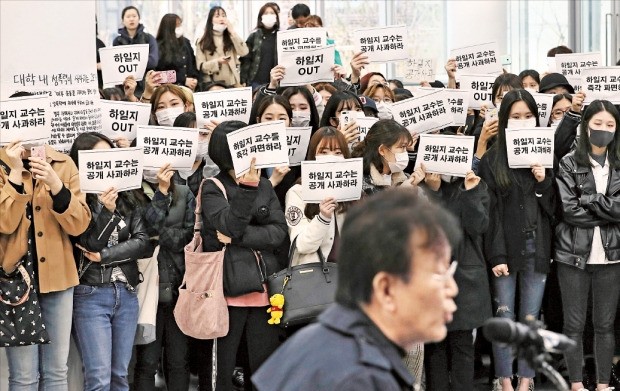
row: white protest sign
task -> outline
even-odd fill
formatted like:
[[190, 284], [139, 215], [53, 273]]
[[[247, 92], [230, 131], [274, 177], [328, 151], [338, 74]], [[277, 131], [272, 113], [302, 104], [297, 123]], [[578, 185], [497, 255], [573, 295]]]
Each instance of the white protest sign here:
[[194, 93], [194, 105], [196, 110], [197, 124], [198, 128], [203, 129], [210, 120], [225, 121], [229, 121], [236, 120], [248, 123], [250, 119], [250, 114], [252, 102], [252, 87], [243, 87], [241, 88], [235, 88], [212, 91]]
[[278, 58], [279, 64], [285, 67], [285, 75], [280, 82], [281, 87], [293, 86], [317, 83], [320, 82], [334, 82], [333, 73], [331, 69], [335, 63], [335, 55], [334, 44], [321, 48], [302, 50], [292, 50], [285, 52]]
[[355, 119], [355, 120], [358, 125], [359, 135], [359, 141], [363, 141], [371, 127], [379, 120], [379, 118], [373, 117], [359, 117]]
[[444, 90], [438, 90], [419, 97], [410, 98], [402, 101], [393, 103], [390, 109], [393, 115], [394, 119], [408, 129], [411, 133], [424, 133], [444, 128], [453, 124], [453, 116], [450, 110]]
[[547, 128], [508, 129], [505, 129], [508, 161], [509, 168], [528, 168], [535, 163], [539, 163], [546, 168], [553, 168], [554, 136], [555, 128]]
[[147, 66], [149, 53], [149, 44], [136, 44], [134, 45], [124, 45], [100, 48], [99, 51], [101, 63], [101, 71], [105, 88], [112, 87], [123, 83], [127, 76], [134, 76], [137, 82], [142, 80]]
[[492, 87], [498, 75], [487, 75], [465, 74], [459, 75], [461, 89], [470, 89], [470, 97], [469, 108], [480, 109], [481, 105], [485, 104], [489, 107], [493, 107], [492, 96]]
[[151, 112], [151, 105], [149, 104], [119, 101], [101, 100], [98, 103], [101, 108], [102, 116], [102, 133], [113, 140], [119, 137], [124, 137], [131, 141], [135, 139], [138, 125], [148, 125]]
[[540, 127], [546, 127], [550, 119], [553, 105], [553, 100], [554, 94], [531, 93], [538, 107]]
[[410, 58], [406, 60], [405, 65], [406, 72], [404, 76], [407, 82], [411, 82], [418, 83], [422, 81], [428, 81], [430, 82], [436, 80], [437, 58], [424, 58], [418, 57], [416, 58]]
[[50, 100], [49, 96], [26, 96], [0, 101], [0, 145], [6, 145], [14, 141], [19, 140], [26, 146], [46, 144], [50, 137], [52, 129], [51, 122], [52, 110], [50, 106]]
[[305, 160], [312, 131], [312, 127], [288, 127], [286, 130], [287, 143], [288, 147], [289, 166], [299, 166], [303, 160]]
[[427, 172], [450, 175], [454, 176], [465, 177], [467, 172], [471, 170], [473, 157], [473, 153], [475, 138], [474, 136], [440, 135], [430, 134], [421, 134], [419, 138], [419, 144], [415, 168], [418, 168], [423, 162]]
[[557, 71], [556, 61], [555, 57], [547, 57], [548, 72], [551, 73], [556, 73]]
[[397, 26], [376, 27], [359, 29], [354, 32], [354, 41], [357, 51], [363, 52], [367, 55], [370, 62], [381, 62], [400, 61], [407, 60], [409, 56], [405, 43], [407, 36], [407, 25], [395, 25]]
[[354, 158], [350, 159], [325, 161], [302, 161], [301, 168], [302, 198], [304, 202], [311, 203], [320, 203], [326, 198], [333, 197], [339, 202], [351, 201], [360, 199], [362, 193], [363, 173], [363, 158]]
[[490, 43], [485, 43], [452, 49], [450, 53], [450, 58], [456, 58], [457, 69], [465, 73], [478, 74], [497, 74], [502, 72], [502, 68], [501, 61], [498, 61], [499, 49], [497, 42], [488, 42]]
[[172, 168], [176, 170], [187, 170], [191, 169], [196, 159], [198, 143], [199, 131], [197, 128], [190, 128], [155, 126], [138, 126], [137, 133], [137, 146], [144, 148], [144, 169], [158, 169], [166, 163], [170, 163]]
[[113, 186], [118, 192], [122, 191], [140, 188], [142, 186], [143, 166], [143, 159], [142, 148], [138, 147], [120, 148], [88, 150], [82, 150], [78, 152], [80, 189], [84, 193], [101, 193]]
[[277, 48], [278, 56], [280, 56], [282, 52], [291, 51], [295, 51], [325, 47], [327, 43], [327, 29], [320, 27], [318, 28], [300, 28], [289, 30], [277, 31]]
[[255, 167], [260, 168], [276, 167], [289, 165], [287, 140], [287, 134], [284, 121], [269, 121], [248, 126], [227, 134], [227, 138], [233, 162], [235, 172], [238, 178], [249, 170], [252, 158], [256, 158]]
[[588, 104], [597, 99], [607, 100], [616, 105], [620, 105], [620, 66], [616, 66], [614, 67], [604, 67], [583, 69], [581, 72], [582, 81], [581, 86], [586, 95], [584, 102], [584, 104]]
[[434, 88], [430, 87], [419, 87], [415, 89], [417, 97], [423, 96], [433, 91], [442, 91], [446, 95], [448, 104], [450, 108], [450, 111], [453, 115], [453, 126], [462, 126], [466, 124], [467, 112], [471, 93], [469, 90], [457, 89]]
[[581, 72], [583, 69], [599, 67], [602, 63], [602, 57], [600, 52], [590, 52], [588, 53], [576, 53], [556, 54], [555, 58], [556, 60], [556, 66], [557, 72], [563, 74], [571, 84], [577, 93], [581, 88]]

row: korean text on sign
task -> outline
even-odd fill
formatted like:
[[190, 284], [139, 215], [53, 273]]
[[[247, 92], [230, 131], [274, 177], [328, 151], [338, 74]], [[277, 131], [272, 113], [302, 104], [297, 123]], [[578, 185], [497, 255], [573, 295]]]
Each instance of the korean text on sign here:
[[584, 104], [588, 104], [597, 99], [607, 100], [616, 105], [620, 105], [620, 66], [616, 66], [614, 67], [604, 67], [584, 69], [581, 72], [582, 82], [581, 86], [586, 95], [584, 102]]
[[539, 122], [541, 127], [546, 127], [550, 119], [553, 104], [553, 100], [554, 94], [531, 93], [536, 102], [538, 108], [539, 116]]
[[405, 61], [405, 70], [404, 80], [411, 82], [418, 83], [422, 81], [434, 81], [436, 77], [437, 59], [435, 58], [427, 58], [417, 57], [415, 58], [410, 58]]
[[474, 136], [468, 136], [423, 134], [420, 135], [418, 151], [415, 168], [419, 167], [423, 163], [427, 172], [464, 177], [469, 170], [471, 170], [472, 164], [474, 144]]
[[600, 52], [591, 52], [587, 53], [575, 53], [559, 54], [555, 55], [557, 72], [563, 74], [571, 84], [575, 90], [575, 92], [581, 90], [581, 81], [582, 83], [581, 72], [583, 69], [596, 68], [602, 65], [602, 57]]
[[283, 53], [279, 59], [279, 65], [285, 66], [285, 75], [279, 85], [283, 87], [310, 84], [320, 82], [333, 82], [333, 73], [331, 69], [334, 65], [335, 59], [334, 45], [330, 45], [322, 48], [304, 50], [288, 51]]
[[149, 44], [137, 44], [133, 45], [126, 45], [100, 48], [99, 50], [104, 87], [113, 87], [124, 82], [127, 76], [134, 76], [137, 81], [142, 80], [148, 63], [149, 48]]
[[251, 87], [245, 87], [241, 88], [235, 88], [204, 92], [194, 93], [194, 104], [196, 111], [197, 123], [197, 127], [202, 129], [208, 123], [212, 120], [221, 121], [229, 121], [236, 120], [248, 123], [250, 119], [250, 114], [252, 102], [252, 91]]
[[235, 172], [238, 178], [249, 170], [252, 158], [256, 158], [255, 168], [263, 168], [284, 166], [289, 164], [289, 150], [287, 144], [287, 133], [284, 121], [270, 121], [248, 126], [233, 132], [227, 134], [227, 138], [233, 162]]
[[101, 108], [102, 116], [102, 133], [113, 140], [120, 137], [124, 137], [131, 141], [136, 138], [136, 133], [138, 125], [148, 125], [151, 112], [151, 105], [149, 104], [119, 101], [101, 100], [98, 103]]
[[305, 202], [310, 203], [319, 203], [324, 199], [328, 197], [335, 197], [337, 202], [351, 201], [360, 199], [362, 191], [363, 175], [363, 158], [353, 158], [353, 159], [326, 161], [303, 161], [301, 165], [302, 177], [302, 197]]
[[453, 124], [453, 117], [448, 104], [446, 96], [442, 90], [438, 90], [419, 97], [410, 98], [399, 102], [393, 103], [390, 109], [395, 120], [400, 123], [413, 133], [424, 133], [444, 128]]
[[148, 169], [159, 169], [163, 164], [170, 163], [173, 169], [182, 170], [186, 170], [191, 169], [195, 160], [197, 152], [197, 146], [199, 133], [197, 128], [185, 128], [154, 126], [138, 126], [137, 137], [137, 146], [144, 147], [144, 167]]
[[506, 129], [506, 144], [508, 160], [508, 164], [510, 168], [529, 168], [532, 164], [539, 163], [546, 168], [553, 168], [554, 136], [555, 128], [529, 128], [527, 129]]
[[289, 166], [299, 166], [306, 157], [312, 130], [312, 127], [290, 127], [286, 128], [288, 151], [289, 149]]
[[497, 42], [490, 42], [453, 49], [451, 50], [450, 57], [456, 59], [457, 66], [458, 70], [464, 73], [479, 74], [497, 74], [502, 72], [502, 68], [501, 61], [498, 60], [499, 48]]
[[362, 116], [364, 117], [359, 117], [355, 119], [356, 123], [358, 124], [359, 136], [359, 141], [363, 141], [366, 137], [367, 134], [370, 129], [379, 119], [375, 117], [368, 117]]
[[0, 145], [6, 145], [14, 141], [19, 140], [26, 145], [39, 145], [44, 144], [49, 140], [52, 128], [51, 123], [51, 117], [50, 98], [47, 96], [27, 96], [25, 97], [13, 98], [0, 102]]
[[471, 93], [469, 90], [459, 89], [449, 89], [426, 87], [415, 88], [416, 93], [415, 94], [416, 97], [422, 96], [434, 91], [442, 91], [446, 96], [449, 107], [453, 117], [453, 126], [461, 126], [465, 125], [467, 116], [467, 110], [469, 106], [469, 101]]
[[324, 47], [327, 43], [327, 30], [324, 28], [300, 28], [296, 29], [279, 31], [277, 33], [277, 39], [278, 55], [280, 56], [282, 52], [304, 50]]
[[470, 90], [470, 97], [469, 108], [480, 109], [483, 104], [485, 104], [489, 107], [493, 106], [492, 97], [492, 87], [498, 75], [463, 74], [459, 75], [460, 83], [460, 88]]
[[409, 59], [409, 54], [407, 50], [407, 28], [404, 24], [397, 26], [391, 26], [359, 29], [354, 32], [354, 40], [357, 50], [363, 52], [367, 55], [370, 62], [379, 62], [402, 61]]
[[142, 184], [143, 168], [143, 159], [142, 148], [138, 147], [131, 148], [121, 148], [79, 151], [79, 174], [80, 188], [83, 193], [101, 193], [112, 187], [120, 191], [140, 188]]

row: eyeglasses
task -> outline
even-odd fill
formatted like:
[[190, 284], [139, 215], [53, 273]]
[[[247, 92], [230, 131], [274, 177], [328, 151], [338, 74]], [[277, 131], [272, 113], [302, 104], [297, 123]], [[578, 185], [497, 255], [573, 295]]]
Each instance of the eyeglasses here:
[[458, 261], [453, 261], [450, 265], [447, 271], [443, 273], [434, 273], [433, 278], [439, 281], [444, 282], [451, 278], [453, 278], [454, 275], [458, 265]]
[[565, 108], [567, 109], [557, 109], [552, 111], [552, 115], [554, 119], [561, 119], [570, 109], [570, 107]]

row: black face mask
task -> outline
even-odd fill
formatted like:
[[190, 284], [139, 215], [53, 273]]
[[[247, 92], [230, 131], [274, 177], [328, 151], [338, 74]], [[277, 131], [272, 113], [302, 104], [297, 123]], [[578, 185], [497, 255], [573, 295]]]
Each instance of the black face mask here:
[[589, 128], [590, 134], [590, 141], [592, 145], [599, 147], [605, 147], [610, 144], [614, 137], [615, 132], [611, 132], [607, 131]]

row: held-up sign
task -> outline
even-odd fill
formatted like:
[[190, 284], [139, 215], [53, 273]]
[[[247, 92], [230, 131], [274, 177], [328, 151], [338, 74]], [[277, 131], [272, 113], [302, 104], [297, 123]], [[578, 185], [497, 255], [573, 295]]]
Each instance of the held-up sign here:
[[360, 199], [362, 193], [363, 173], [363, 158], [355, 158], [351, 159], [332, 160], [324, 161], [302, 161], [301, 168], [302, 197], [304, 202], [311, 203], [319, 203], [324, 199], [330, 197], [334, 197], [337, 202], [351, 201]]
[[277, 38], [278, 56], [280, 56], [282, 52], [291, 51], [295, 51], [311, 49], [324, 47], [327, 43], [327, 30], [321, 27], [319, 28], [300, 28], [289, 30], [277, 31]]
[[582, 81], [581, 85], [586, 95], [584, 102], [584, 104], [588, 104], [597, 99], [607, 100], [616, 105], [620, 105], [620, 66], [616, 66], [614, 67], [604, 67], [584, 69], [581, 71]]
[[50, 99], [48, 95], [43, 96], [31, 96], [12, 98], [0, 102], [0, 145], [6, 145], [17, 140], [21, 140], [22, 144], [26, 146], [31, 146], [45, 144], [50, 137], [52, 128], [51, 121], [51, 116]]
[[457, 66], [458, 70], [466, 73], [481, 74], [497, 74], [502, 72], [501, 62], [497, 58], [499, 52], [499, 48], [497, 42], [490, 42], [488, 43], [479, 44], [453, 49], [451, 50], [450, 57], [456, 59]]
[[599, 67], [602, 63], [602, 57], [600, 52], [591, 52], [587, 53], [575, 53], [559, 54], [555, 55], [557, 72], [563, 74], [571, 84], [577, 93], [581, 88], [581, 72], [583, 69]]
[[204, 92], [194, 93], [194, 105], [196, 109], [197, 127], [203, 129], [210, 120], [225, 121], [229, 121], [236, 120], [248, 123], [250, 119], [250, 114], [252, 102], [252, 87], [244, 87], [242, 88], [235, 88]]
[[140, 188], [142, 184], [143, 166], [143, 156], [141, 147], [134, 147], [132, 148], [121, 148], [89, 150], [82, 150], [78, 152], [79, 156], [79, 176], [80, 188], [83, 193], [101, 193], [114, 186], [118, 192], [122, 191]]
[[446, 95], [448, 104], [450, 108], [450, 111], [453, 115], [453, 126], [462, 126], [466, 124], [467, 112], [471, 93], [469, 90], [457, 89], [434, 88], [430, 87], [419, 87], [415, 89], [417, 97], [428, 94], [433, 91], [442, 91]]
[[421, 134], [419, 140], [419, 145], [415, 168], [418, 168], [423, 162], [427, 172], [450, 175], [454, 176], [465, 177], [467, 172], [471, 170], [472, 164], [474, 144], [475, 136], [438, 135], [430, 134]]
[[555, 128], [529, 128], [525, 129], [506, 129], [506, 143], [509, 168], [529, 168], [532, 164], [539, 163], [546, 168], [553, 168], [554, 138]]
[[303, 160], [305, 160], [312, 131], [312, 127], [288, 127], [286, 130], [287, 143], [288, 147], [289, 166], [299, 166]]
[[443, 90], [438, 90], [419, 97], [416, 97], [393, 103], [390, 109], [395, 120], [404, 126], [412, 133], [424, 133], [444, 128], [453, 124], [453, 117]]
[[409, 59], [409, 55], [406, 49], [405, 41], [407, 36], [407, 27], [404, 25], [379, 27], [359, 29], [354, 32], [354, 40], [356, 47], [356, 51], [364, 52], [367, 55], [370, 62], [380, 62], [401, 61]]
[[546, 127], [550, 119], [552, 109], [553, 105], [553, 100], [554, 94], [531, 93], [538, 107], [539, 117], [539, 122], [541, 127]]
[[360, 142], [364, 140], [365, 139], [367, 134], [370, 129], [379, 119], [380, 118], [372, 117], [359, 116], [359, 117], [355, 119], [356, 123], [358, 124], [359, 136], [359, 140]]
[[137, 82], [142, 80], [147, 66], [149, 53], [149, 44], [136, 44], [134, 45], [126, 45], [100, 48], [99, 51], [101, 63], [101, 69], [105, 88], [112, 87], [123, 83], [127, 76], [134, 76]]
[[284, 121], [269, 121], [248, 126], [227, 134], [227, 138], [236, 176], [239, 177], [246, 173], [250, 168], [252, 157], [256, 158], [255, 168], [264, 168], [289, 165], [286, 127]]
[[149, 169], [159, 169], [163, 164], [170, 163], [172, 168], [176, 170], [187, 170], [191, 169], [196, 158], [198, 144], [199, 130], [195, 128], [165, 127], [160, 126], [138, 126], [137, 135], [137, 146], [144, 147], [144, 168]]
[[124, 137], [131, 141], [136, 138], [137, 125], [148, 125], [151, 111], [151, 105], [149, 104], [119, 101], [99, 100], [99, 106], [101, 107], [102, 119], [102, 133], [113, 140], [119, 137]]
[[435, 58], [410, 58], [405, 61], [406, 71], [404, 78], [410, 82], [418, 83], [422, 81], [434, 81], [436, 77], [437, 59]]
[[459, 75], [461, 89], [470, 89], [470, 97], [469, 108], [480, 109], [481, 105], [485, 104], [489, 107], [493, 105], [492, 98], [492, 87], [498, 75], [461, 74], [463, 75]]
[[285, 75], [280, 82], [281, 87], [293, 86], [317, 83], [320, 82], [334, 82], [333, 73], [331, 69], [334, 65], [335, 61], [335, 54], [334, 45], [331, 45], [321, 48], [302, 50], [291, 50], [283, 53], [279, 59], [279, 65], [285, 66]]

